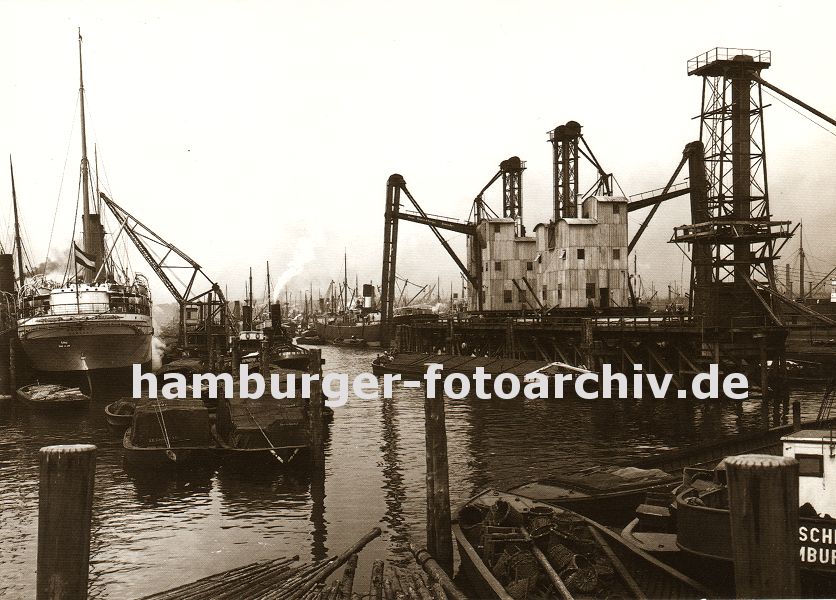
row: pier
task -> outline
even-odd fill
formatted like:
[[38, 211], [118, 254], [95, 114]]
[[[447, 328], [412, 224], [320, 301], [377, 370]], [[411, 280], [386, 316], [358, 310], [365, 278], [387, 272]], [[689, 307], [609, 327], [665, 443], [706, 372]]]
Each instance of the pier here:
[[[810, 142], [765, 116], [775, 100], [834, 134], [836, 119], [775, 84], [791, 80], [768, 49], [713, 48], [680, 63], [680, 74], [669, 73], [668, 56], [686, 58], [679, 38], [659, 47], [657, 26], [586, 32], [566, 8], [433, 12], [431, 37], [407, 10], [330, 6], [308, 22], [306, 8], [237, 7], [244, 29], [224, 10], [164, 26], [142, 18], [152, 43], [108, 27], [127, 49], [147, 49], [148, 77], [176, 104], [190, 87], [197, 92], [167, 138], [151, 127], [169, 117], [151, 102], [131, 56], [102, 46], [104, 23], [91, 23], [95, 59], [82, 64], [82, 30], [72, 32], [72, 85], [79, 121], [63, 163], [79, 167], [75, 201], [46, 205], [43, 180], [64, 182], [60, 158], [44, 151], [46, 172], [33, 177], [32, 146], [46, 148], [33, 116], [59, 114], [60, 82], [30, 50], [47, 40], [8, 38], [32, 63], [33, 81], [8, 78], [9, 99], [22, 89], [35, 112], [9, 110], [28, 125], [8, 139], [22, 149], [9, 173], [9, 220], [0, 256], [0, 596], [54, 600], [133, 598], [140, 600], [530, 600], [615, 598], [836, 597], [836, 274], [830, 254], [813, 257], [834, 207], [812, 211], [808, 181], [787, 165], [788, 150]], [[125, 165], [111, 187], [93, 132], [85, 78], [107, 92], [104, 124], [121, 115]], [[588, 77], [570, 58], [594, 47], [603, 48]], [[675, 115], [668, 98], [691, 94], [691, 111]], [[706, 26], [705, 15], [680, 13], [688, 27]], [[828, 151], [814, 153], [826, 188]], [[597, 26], [623, 9], [613, 4], [594, 18]], [[149, 185], [153, 173], [136, 158], [148, 157], [163, 174]], [[209, 54], [201, 63], [184, 60], [195, 48]], [[790, 51], [780, 57], [807, 79]]]

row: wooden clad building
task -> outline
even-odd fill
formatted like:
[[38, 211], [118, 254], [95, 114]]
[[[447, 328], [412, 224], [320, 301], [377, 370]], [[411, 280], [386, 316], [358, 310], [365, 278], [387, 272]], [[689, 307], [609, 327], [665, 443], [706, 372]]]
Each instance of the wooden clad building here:
[[[478, 226], [479, 235], [473, 238], [470, 244], [481, 242], [481, 257], [477, 256], [471, 244], [468, 248], [469, 263], [475, 271], [477, 260], [482, 271], [484, 310], [502, 311], [538, 308], [539, 304], [532, 296], [532, 289], [538, 296], [539, 302], [547, 308], [626, 307], [629, 303], [628, 278], [628, 260], [627, 199], [619, 196], [590, 196], [581, 203], [581, 217], [562, 218], [557, 221], [534, 226], [535, 237], [516, 236], [514, 220], [508, 218], [483, 220]], [[470, 291], [470, 310], [477, 310], [476, 295]]]

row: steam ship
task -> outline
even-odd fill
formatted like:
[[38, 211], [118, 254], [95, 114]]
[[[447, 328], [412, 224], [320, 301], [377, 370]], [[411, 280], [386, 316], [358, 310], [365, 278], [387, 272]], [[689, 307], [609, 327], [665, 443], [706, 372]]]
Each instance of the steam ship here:
[[81, 117], [81, 172], [83, 200], [83, 247], [73, 243], [66, 274], [61, 284], [46, 280], [45, 273], [25, 279], [17, 213], [17, 200], [13, 190], [19, 283], [17, 333], [23, 350], [36, 370], [53, 372], [92, 371], [127, 367], [150, 362], [152, 349], [152, 302], [147, 280], [140, 273], [131, 278], [125, 273], [116, 276], [111, 248], [106, 252], [101, 214], [96, 206], [91, 206], [91, 180], [87, 149], [82, 58], [81, 53], [82, 38], [79, 32], [80, 113]]

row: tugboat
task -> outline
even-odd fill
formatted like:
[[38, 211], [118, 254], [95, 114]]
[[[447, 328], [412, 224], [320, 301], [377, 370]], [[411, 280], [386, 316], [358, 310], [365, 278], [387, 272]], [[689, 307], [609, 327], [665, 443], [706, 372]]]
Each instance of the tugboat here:
[[[242, 308], [242, 329], [236, 340], [242, 364], [260, 365], [262, 348], [265, 344], [269, 364], [285, 369], [306, 369], [310, 357], [305, 349], [295, 345], [285, 332], [281, 324], [282, 312], [280, 303], [269, 303], [263, 314], [260, 318], [261, 322], [257, 325], [255, 321], [254, 301], [252, 293], [252, 271], [250, 270], [249, 287], [247, 302]], [[267, 288], [270, 290], [269, 267], [268, 263]]]
[[[625, 528], [622, 536], [629, 542], [634, 543], [669, 563], [689, 572], [710, 574], [713, 582], [734, 581], [728, 491], [726, 480], [726, 468], [724, 460], [712, 470], [693, 468], [685, 469], [683, 484], [674, 493], [674, 502], [669, 506], [641, 505], [637, 511], [638, 518]], [[836, 517], [836, 440], [833, 430], [817, 429], [804, 429], [784, 436], [781, 440], [783, 456], [795, 458], [799, 464], [799, 533], [802, 585], [805, 596], [832, 597], [836, 591]]]

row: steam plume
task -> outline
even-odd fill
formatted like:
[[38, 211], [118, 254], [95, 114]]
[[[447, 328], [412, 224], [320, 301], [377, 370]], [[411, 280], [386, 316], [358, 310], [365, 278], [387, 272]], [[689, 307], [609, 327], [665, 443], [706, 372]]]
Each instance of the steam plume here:
[[299, 275], [307, 264], [314, 259], [315, 254], [314, 249], [316, 241], [313, 236], [309, 234], [299, 240], [294, 250], [293, 256], [285, 270], [281, 273], [277, 279], [271, 295], [273, 303], [280, 301], [279, 293], [285, 286], [289, 282], [295, 277]]

